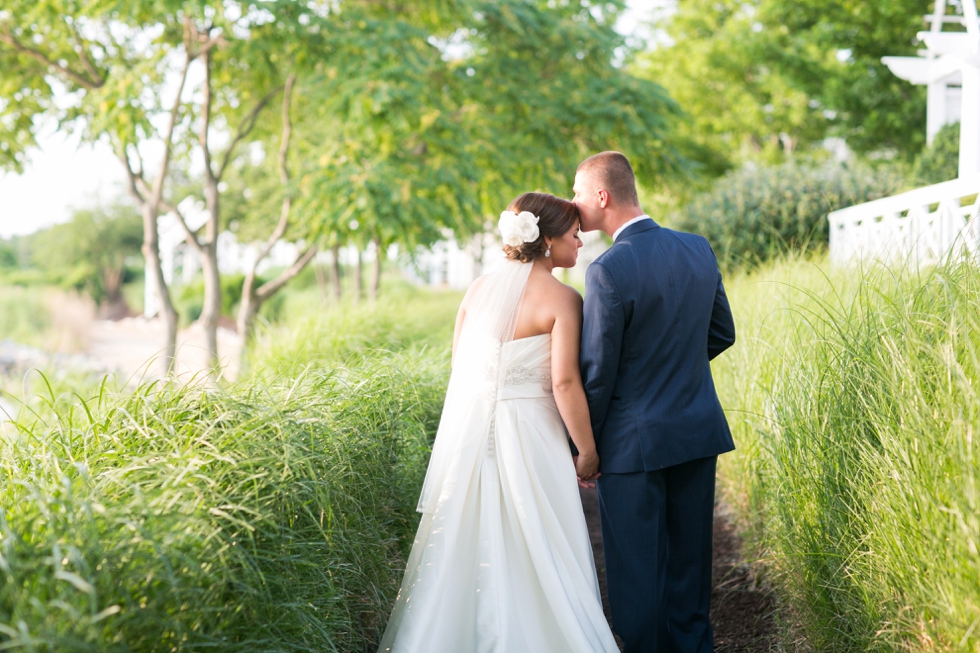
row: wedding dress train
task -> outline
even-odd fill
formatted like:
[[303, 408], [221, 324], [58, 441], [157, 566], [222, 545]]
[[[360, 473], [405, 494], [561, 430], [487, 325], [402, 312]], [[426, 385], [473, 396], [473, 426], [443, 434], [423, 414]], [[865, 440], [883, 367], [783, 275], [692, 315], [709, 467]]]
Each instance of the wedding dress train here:
[[475, 285], [460, 337], [445, 405], [419, 507], [423, 514], [408, 562], [405, 577], [379, 651], [387, 653], [615, 653], [619, 650], [603, 614], [591, 547], [565, 431], [551, 390], [551, 337], [549, 333], [513, 341], [513, 328], [531, 264], [507, 263], [501, 272], [489, 275]]

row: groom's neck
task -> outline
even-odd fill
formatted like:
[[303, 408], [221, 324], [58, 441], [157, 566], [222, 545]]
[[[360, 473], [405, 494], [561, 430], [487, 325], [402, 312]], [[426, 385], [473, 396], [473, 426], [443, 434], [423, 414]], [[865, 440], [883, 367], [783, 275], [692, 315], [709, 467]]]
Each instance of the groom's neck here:
[[611, 238], [616, 231], [623, 225], [635, 218], [645, 214], [641, 207], [637, 206], [633, 207], [619, 207], [612, 209], [607, 209], [604, 223], [601, 230]]

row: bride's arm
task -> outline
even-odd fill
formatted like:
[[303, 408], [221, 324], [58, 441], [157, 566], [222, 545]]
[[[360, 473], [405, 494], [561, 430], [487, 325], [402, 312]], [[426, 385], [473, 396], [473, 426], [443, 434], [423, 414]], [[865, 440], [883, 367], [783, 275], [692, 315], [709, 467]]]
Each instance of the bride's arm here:
[[569, 434], [579, 453], [576, 466], [577, 472], [582, 480], [589, 480], [597, 474], [599, 461], [593, 436], [588, 405], [582, 382], [579, 364], [579, 353], [582, 323], [582, 299], [578, 293], [569, 288], [556, 297], [556, 316], [552, 334], [552, 379], [555, 402]]
[[473, 282], [467, 290], [462, 301], [456, 317], [453, 339], [451, 365], [454, 363], [456, 350], [464, 321], [466, 313], [466, 309], [474, 293], [481, 284], [485, 277], [480, 277]]
[[457, 346], [463, 323], [465, 318], [466, 308], [466, 302], [464, 297], [464, 301], [462, 302], [458, 311], [455, 323], [453, 339], [452, 351], [451, 366], [454, 363]]

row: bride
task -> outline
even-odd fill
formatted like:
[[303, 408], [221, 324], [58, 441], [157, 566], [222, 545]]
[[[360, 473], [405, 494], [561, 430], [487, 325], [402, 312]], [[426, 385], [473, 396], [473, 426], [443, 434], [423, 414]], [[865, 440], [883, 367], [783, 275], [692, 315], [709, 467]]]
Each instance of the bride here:
[[[418, 507], [422, 516], [398, 597], [378, 651], [398, 653], [619, 653], [603, 613], [593, 558], [577, 484], [595, 479], [599, 465], [578, 365], [583, 300], [575, 290], [558, 282], [551, 274], [554, 267], [573, 267], [580, 247], [578, 209], [570, 202], [541, 193], [525, 193], [513, 201], [499, 222], [508, 260], [500, 269], [473, 282], [458, 312], [454, 337], [452, 371], [443, 412]], [[572, 440], [580, 454], [573, 460], [567, 439]]]

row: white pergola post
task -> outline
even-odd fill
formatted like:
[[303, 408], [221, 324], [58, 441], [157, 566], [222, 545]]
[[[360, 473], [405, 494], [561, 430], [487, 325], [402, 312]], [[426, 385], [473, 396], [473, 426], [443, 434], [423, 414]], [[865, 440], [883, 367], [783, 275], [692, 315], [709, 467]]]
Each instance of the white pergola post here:
[[959, 167], [960, 178], [965, 178], [980, 173], [980, 17], [975, 0], [963, 0], [962, 5], [968, 36], [972, 44], [972, 52], [968, 52], [964, 58], [962, 92], [961, 133]]
[[[960, 116], [961, 136], [958, 174], [960, 179], [971, 178], [980, 171], [980, 19], [978, 15], [977, 0], [961, 0], [962, 15], [946, 15], [948, 0], [936, 0], [933, 13], [924, 18], [931, 23], [931, 31], [918, 33], [918, 38], [928, 47], [924, 57], [884, 57], [883, 61], [896, 76], [916, 84], [928, 86], [927, 124], [927, 142], [931, 144], [936, 134], [949, 119], [948, 103], [948, 86], [960, 86], [962, 94]], [[965, 27], [967, 31], [943, 32], [943, 26], [954, 22]]]
[[978, 64], [964, 67], [963, 74], [961, 126], [959, 164], [959, 178], [967, 178], [980, 173], [980, 61]]

